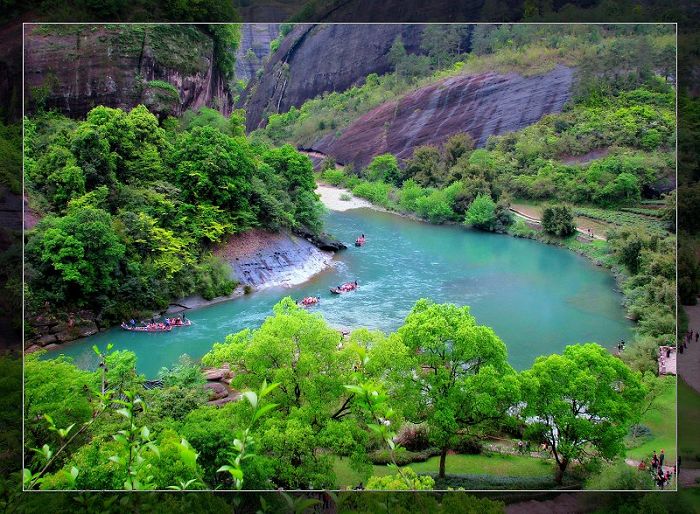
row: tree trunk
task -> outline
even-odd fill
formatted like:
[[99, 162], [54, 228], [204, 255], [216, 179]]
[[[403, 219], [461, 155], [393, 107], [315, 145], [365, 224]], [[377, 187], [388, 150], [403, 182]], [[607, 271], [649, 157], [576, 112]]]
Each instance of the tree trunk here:
[[441, 478], [445, 478], [445, 470], [446, 458], [448, 450], [448, 446], [444, 446], [446, 447], [443, 447], [440, 455], [439, 472], [439, 477]]
[[568, 465], [568, 459], [564, 458], [558, 465], [556, 469], [555, 480], [555, 481], [558, 485], [562, 485], [565, 471]]

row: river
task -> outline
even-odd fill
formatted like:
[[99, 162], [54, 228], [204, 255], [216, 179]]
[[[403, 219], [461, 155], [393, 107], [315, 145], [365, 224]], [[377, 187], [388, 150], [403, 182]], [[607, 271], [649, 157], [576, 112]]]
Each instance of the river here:
[[[423, 298], [469, 306], [478, 323], [491, 326], [507, 345], [510, 364], [520, 370], [529, 367], [538, 355], [561, 352], [568, 343], [596, 342], [610, 348], [620, 340], [632, 338], [632, 324], [627, 320], [612, 276], [583, 257], [565, 249], [529, 240], [471, 230], [456, 226], [433, 226], [388, 213], [363, 208], [340, 212], [331, 211], [326, 218], [326, 230], [351, 246], [336, 255], [331, 267], [298, 286], [266, 289], [238, 299], [189, 311], [186, 316], [193, 321], [192, 327], [176, 328], [169, 333], [129, 333], [116, 328], [67, 344], [47, 354], [49, 358], [66, 353], [80, 367], [94, 369], [96, 358], [91, 349], [94, 343], [102, 348], [111, 341], [116, 349], [129, 349], [138, 355], [138, 371], [150, 378], [155, 377], [161, 367], [173, 365], [182, 353], [198, 359], [216, 342], [222, 342], [227, 334], [259, 326], [280, 298], [289, 295], [296, 299], [309, 295], [321, 295], [321, 304], [312, 310], [321, 314], [331, 325], [344, 328], [364, 327], [392, 331], [399, 327], [417, 299]], [[356, 278], [360, 286], [357, 291], [338, 296], [330, 294], [329, 288]], [[361, 232], [367, 234], [367, 244], [360, 248], [350, 245]]]

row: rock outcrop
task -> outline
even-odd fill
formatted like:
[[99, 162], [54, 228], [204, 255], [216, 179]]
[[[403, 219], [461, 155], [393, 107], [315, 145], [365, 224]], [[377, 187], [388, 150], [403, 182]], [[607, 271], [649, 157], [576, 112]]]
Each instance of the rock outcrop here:
[[209, 395], [208, 402], [209, 405], [220, 406], [233, 401], [237, 401], [242, 396], [240, 392], [230, 387], [230, 383], [233, 378], [233, 374], [228, 364], [224, 364], [219, 368], [204, 368], [203, 372], [206, 382], [203, 386]]
[[[202, 29], [189, 25], [27, 25], [25, 33], [25, 92], [30, 110], [41, 102], [48, 108], [56, 108], [70, 117], [82, 117], [92, 108], [99, 105], [129, 109], [140, 103], [155, 103], [156, 109], [165, 109], [164, 114], [179, 114], [186, 110], [208, 105], [228, 115], [232, 108], [232, 97], [225, 79], [216, 66], [213, 39]], [[177, 92], [177, 99], [172, 89], [163, 86], [160, 82], [170, 84]]]
[[299, 284], [329, 266], [333, 256], [331, 252], [345, 246], [329, 238], [321, 238], [310, 241], [285, 232], [275, 233], [257, 229], [232, 236], [217, 249], [215, 254], [231, 265], [232, 273], [239, 282], [257, 289], [273, 286]]
[[339, 251], [347, 248], [346, 245], [334, 237], [326, 233], [316, 234], [304, 227], [299, 227], [293, 231], [297, 236], [301, 237], [314, 245], [321, 250], [331, 252]]
[[25, 342], [25, 351], [30, 352], [43, 348], [47, 349], [61, 343], [69, 342], [83, 337], [87, 337], [96, 334], [99, 330], [93, 314], [87, 311], [82, 311], [61, 317], [48, 313], [44, 313], [28, 319]]
[[402, 159], [409, 158], [417, 145], [440, 144], [455, 133], [468, 132], [479, 146], [483, 146], [489, 136], [518, 130], [536, 122], [544, 115], [560, 111], [570, 95], [573, 78], [573, 69], [558, 65], [554, 70], [540, 76], [524, 77], [514, 73], [504, 75], [490, 72], [473, 75], [461, 75], [447, 78], [408, 94], [394, 101], [383, 104], [362, 116], [345, 128], [340, 136], [328, 135], [316, 142], [311, 150], [332, 156], [341, 164], [353, 163], [357, 169], [365, 167], [375, 155], [391, 153]]
[[280, 25], [272, 23], [249, 23], [241, 25], [241, 39], [236, 54], [235, 76], [236, 80], [241, 80], [248, 81], [256, 75], [256, 71], [262, 68], [267, 57], [270, 53], [270, 42], [279, 36]]
[[367, 25], [298, 24], [282, 41], [280, 47], [270, 58], [260, 79], [252, 81], [241, 96], [241, 102], [246, 107], [247, 129], [251, 131], [264, 125], [266, 114], [285, 112], [292, 106], [298, 107], [307, 100], [326, 92], [341, 91], [362, 82], [369, 73], [384, 74], [392, 69], [388, 57], [388, 52], [396, 37], [400, 35], [408, 53], [420, 53], [420, 41], [424, 25], [373, 24]]

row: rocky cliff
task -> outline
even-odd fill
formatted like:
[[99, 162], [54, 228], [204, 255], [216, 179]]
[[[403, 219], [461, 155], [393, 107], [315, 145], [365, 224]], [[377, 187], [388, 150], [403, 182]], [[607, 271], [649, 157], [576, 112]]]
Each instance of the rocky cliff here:
[[25, 91], [30, 111], [40, 102], [48, 108], [54, 107], [72, 117], [84, 116], [93, 106], [100, 105], [129, 109], [141, 102], [160, 114], [179, 114], [188, 109], [195, 109], [205, 105], [216, 108], [226, 114], [231, 112], [232, 98], [224, 78], [216, 67], [213, 40], [204, 30], [191, 25], [27, 25], [25, 29]]
[[550, 72], [540, 76], [524, 77], [514, 73], [503, 75], [490, 72], [473, 75], [463, 75], [447, 78], [408, 94], [394, 101], [383, 104], [362, 116], [345, 128], [339, 137], [331, 134], [316, 142], [310, 150], [333, 156], [341, 164], [353, 163], [357, 169], [366, 166], [375, 155], [391, 153], [402, 159], [410, 157], [416, 146], [441, 143], [456, 132], [468, 132], [481, 147], [489, 136], [514, 131], [535, 123], [546, 114], [560, 111], [570, 95], [573, 78], [573, 69], [559, 66]]
[[235, 76], [236, 80], [241, 80], [248, 81], [255, 76], [257, 70], [262, 68], [266, 59], [270, 52], [270, 42], [279, 36], [280, 25], [271, 23], [249, 23], [241, 25], [241, 39], [236, 54], [236, 59]]
[[283, 112], [325, 92], [340, 91], [362, 82], [369, 73], [384, 74], [392, 69], [387, 54], [396, 37], [400, 35], [408, 53], [420, 52], [420, 40], [424, 25], [408, 25], [386, 24], [360, 25], [299, 24], [283, 40], [278, 50], [270, 58], [260, 79], [251, 82], [241, 98], [247, 112], [247, 127], [249, 131], [263, 126], [266, 114]]

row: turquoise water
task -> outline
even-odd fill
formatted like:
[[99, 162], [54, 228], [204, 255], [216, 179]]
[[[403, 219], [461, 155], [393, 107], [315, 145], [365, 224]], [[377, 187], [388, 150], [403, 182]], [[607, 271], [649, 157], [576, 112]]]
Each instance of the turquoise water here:
[[[621, 339], [630, 340], [633, 326], [624, 316], [620, 295], [610, 274], [570, 251], [528, 240], [470, 230], [454, 226], [436, 226], [417, 222], [391, 214], [365, 209], [331, 213], [326, 219], [326, 229], [351, 246], [335, 256], [334, 266], [303, 284], [290, 288], [267, 289], [242, 298], [187, 312], [194, 326], [174, 329], [169, 333], [132, 333], [114, 329], [65, 345], [47, 356], [54, 357], [60, 353], [71, 356], [80, 367], [94, 368], [96, 361], [90, 346], [114, 343], [114, 349], [129, 349], [137, 354], [139, 371], [153, 378], [162, 366], [171, 366], [184, 352], [197, 359], [227, 335], [247, 327], [257, 327], [271, 313], [272, 307], [282, 296], [290, 295], [296, 299], [309, 295], [321, 295], [322, 301], [313, 311], [321, 313], [332, 326], [353, 328], [362, 327], [392, 331], [398, 328], [416, 300], [425, 297], [440, 302], [468, 305], [479, 323], [491, 326], [507, 345], [511, 364], [517, 369], [528, 368], [537, 356], [562, 351], [567, 344], [594, 341], [611, 348]], [[340, 296], [330, 295], [329, 288], [357, 278], [360, 290]], [[350, 245], [361, 232], [367, 235], [367, 244], [360, 249]]]

